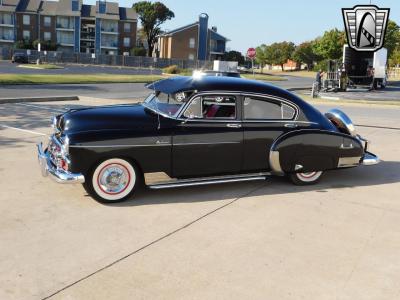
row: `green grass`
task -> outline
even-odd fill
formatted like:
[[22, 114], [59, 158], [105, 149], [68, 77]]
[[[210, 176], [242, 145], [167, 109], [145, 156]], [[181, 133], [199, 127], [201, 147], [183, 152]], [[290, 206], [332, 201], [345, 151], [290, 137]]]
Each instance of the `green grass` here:
[[101, 83], [147, 83], [166, 78], [165, 76], [157, 75], [128, 75], [106, 74], [98, 74], [94, 75], [88, 74], [65, 74], [61, 75], [37, 74], [0, 74], [0, 84], [60, 84]]
[[255, 74], [253, 77], [253, 74], [241, 74], [242, 77], [247, 79], [251, 79], [263, 81], [285, 81], [288, 79], [280, 76], [279, 76], [267, 74]]
[[46, 70], [55, 69], [64, 69], [64, 67], [51, 64], [39, 64], [41, 65], [33, 64], [22, 64], [17, 67], [23, 68], [38, 69], [48, 69]]

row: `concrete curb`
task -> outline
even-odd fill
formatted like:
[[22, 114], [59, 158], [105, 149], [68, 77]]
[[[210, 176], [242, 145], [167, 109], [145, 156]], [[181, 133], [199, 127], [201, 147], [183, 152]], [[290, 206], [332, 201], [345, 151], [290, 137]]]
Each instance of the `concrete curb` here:
[[42, 102], [61, 101], [72, 101], [79, 100], [79, 96], [58, 96], [54, 97], [39, 97], [19, 98], [0, 98], [0, 104], [13, 103], [33, 102]]
[[287, 88], [288, 91], [298, 91], [307, 90], [311, 90], [311, 87], [297, 87], [295, 88]]

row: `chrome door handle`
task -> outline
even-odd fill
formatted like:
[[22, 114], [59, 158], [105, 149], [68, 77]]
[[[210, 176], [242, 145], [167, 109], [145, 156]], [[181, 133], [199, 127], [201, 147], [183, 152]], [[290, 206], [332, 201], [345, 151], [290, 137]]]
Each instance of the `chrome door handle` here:
[[243, 126], [241, 124], [235, 123], [232, 123], [225, 125], [230, 128], [240, 128]]
[[296, 128], [299, 126], [297, 124], [293, 123], [288, 123], [284, 124], [284, 127], [289, 128]]
[[346, 146], [343, 144], [341, 144], [340, 149], [353, 149], [354, 148], [353, 144], [348, 145], [350, 146]]

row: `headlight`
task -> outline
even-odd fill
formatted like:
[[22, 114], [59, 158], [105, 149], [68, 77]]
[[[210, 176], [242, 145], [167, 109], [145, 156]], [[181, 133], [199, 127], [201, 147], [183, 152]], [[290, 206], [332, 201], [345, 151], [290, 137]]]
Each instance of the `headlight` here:
[[57, 117], [55, 116], [53, 116], [51, 120], [51, 125], [53, 129], [56, 129], [57, 127]]

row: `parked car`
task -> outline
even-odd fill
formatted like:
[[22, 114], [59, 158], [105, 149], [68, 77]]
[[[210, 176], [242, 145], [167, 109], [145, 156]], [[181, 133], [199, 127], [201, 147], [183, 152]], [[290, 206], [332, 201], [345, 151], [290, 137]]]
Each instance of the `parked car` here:
[[14, 53], [11, 60], [13, 64], [14, 63], [29, 63], [29, 60], [27, 54], [23, 53]]
[[[295, 184], [304, 185], [317, 183], [324, 172], [333, 169], [375, 164], [379, 162], [378, 157], [368, 151], [368, 142], [357, 134], [351, 121], [342, 111], [334, 110], [324, 115], [312, 106], [290, 92], [266, 83], [237, 78], [205, 76], [197, 79], [183, 76], [159, 81], [149, 85], [150, 94], [143, 103], [74, 109], [53, 118], [54, 133], [47, 148], [43, 149], [42, 144], [38, 144], [38, 156], [43, 176], [49, 176], [59, 183], [82, 183], [91, 197], [104, 202], [113, 202], [127, 199], [143, 184], [153, 189], [266, 179], [270, 175], [287, 175]], [[168, 181], [152, 182], [155, 175]]]

